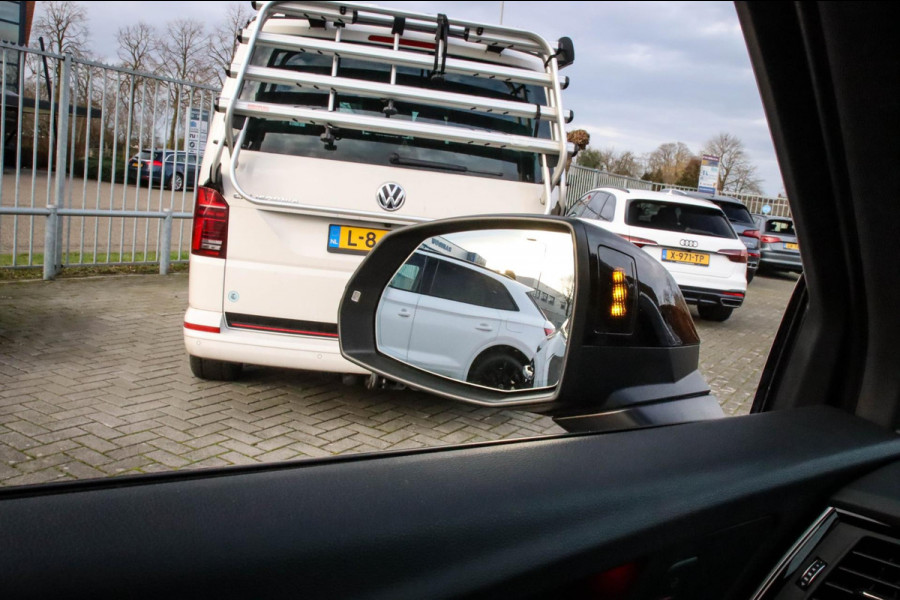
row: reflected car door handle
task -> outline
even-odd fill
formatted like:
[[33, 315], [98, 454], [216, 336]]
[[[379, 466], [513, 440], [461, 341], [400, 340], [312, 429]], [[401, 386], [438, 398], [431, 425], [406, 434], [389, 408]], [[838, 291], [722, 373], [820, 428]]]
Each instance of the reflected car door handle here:
[[481, 323], [474, 328], [481, 331], [492, 331], [493, 329], [491, 326], [485, 323]]

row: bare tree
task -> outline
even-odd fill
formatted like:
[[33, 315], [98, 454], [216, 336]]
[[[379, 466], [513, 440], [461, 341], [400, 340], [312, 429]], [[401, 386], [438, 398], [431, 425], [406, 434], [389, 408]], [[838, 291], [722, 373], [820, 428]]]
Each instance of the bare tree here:
[[718, 190], [736, 193], [759, 193], [761, 181], [756, 175], [756, 166], [752, 164], [746, 153], [743, 142], [736, 136], [729, 133], [722, 132], [710, 139], [703, 148], [704, 153], [719, 157], [719, 173]]
[[238, 36], [250, 20], [254, 13], [243, 3], [239, 4], [230, 4], [225, 12], [224, 17], [214, 29], [209, 38], [209, 53], [219, 85], [223, 85], [225, 78], [225, 69], [229, 68], [238, 45]]
[[589, 148], [578, 155], [578, 165], [593, 168], [615, 174], [633, 177], [638, 177], [640, 170], [640, 162], [635, 154], [631, 151], [618, 151], [611, 146], [604, 149]]
[[151, 72], [158, 63], [156, 52], [159, 45], [156, 30], [150, 25], [144, 22], [139, 22], [133, 25], [127, 26], [119, 29], [117, 35], [118, 48], [117, 55], [123, 67], [137, 71]]
[[78, 57], [85, 56], [88, 52], [89, 37], [90, 33], [87, 24], [87, 14], [85, 8], [76, 2], [68, 1], [46, 1], [38, 4], [38, 13], [33, 26], [33, 33], [46, 39], [49, 51], [61, 54], [70, 53]]
[[[158, 47], [160, 73], [173, 79], [202, 84], [216, 81], [208, 50], [208, 43], [202, 21], [186, 19], [179, 19], [168, 23]], [[177, 142], [177, 127], [187, 106], [192, 100], [190, 92], [181, 85], [171, 84], [168, 87], [172, 106], [175, 113], [171, 119], [168, 145], [173, 148]]]
[[[119, 82], [120, 87], [119, 96], [128, 100], [124, 103], [120, 102], [116, 107], [120, 114], [120, 121], [126, 122], [119, 140], [123, 145], [124, 161], [131, 151], [142, 148], [154, 139], [154, 118], [155, 109], [160, 103], [156, 101], [158, 86], [154, 81], [138, 75], [124, 75]], [[121, 66], [134, 71], [152, 73], [158, 68], [159, 62], [157, 54], [160, 45], [158, 33], [154, 27], [142, 21], [119, 29], [116, 36], [118, 44], [117, 55], [121, 62]], [[136, 138], [137, 148], [131, 148], [132, 140]], [[125, 136], [133, 138], [125, 140]]]
[[673, 184], [688, 166], [694, 155], [687, 145], [681, 142], [662, 143], [657, 149], [647, 155], [646, 160], [646, 174], [651, 175], [654, 180], [669, 184]]

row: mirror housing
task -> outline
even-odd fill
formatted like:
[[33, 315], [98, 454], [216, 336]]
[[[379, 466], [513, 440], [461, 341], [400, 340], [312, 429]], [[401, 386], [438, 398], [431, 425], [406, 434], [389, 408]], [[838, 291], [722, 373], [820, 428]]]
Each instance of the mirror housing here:
[[[642, 250], [618, 236], [586, 221], [568, 217], [502, 215], [447, 219], [406, 227], [387, 234], [361, 263], [347, 284], [339, 309], [339, 338], [342, 355], [348, 360], [386, 378], [423, 391], [482, 406], [519, 409], [549, 415], [567, 431], [617, 430], [722, 417], [722, 410], [699, 371], [699, 338], [688, 308], [675, 281], [664, 267]], [[378, 351], [376, 336], [376, 316], [383, 293], [401, 267], [425, 239], [464, 232], [519, 229], [561, 232], [573, 237], [575, 286], [572, 312], [570, 316], [568, 345], [557, 386], [537, 389], [498, 390], [450, 379], [407, 364]]]
[[574, 63], [575, 59], [574, 43], [570, 37], [561, 37], [558, 41], [557, 63], [560, 70]]

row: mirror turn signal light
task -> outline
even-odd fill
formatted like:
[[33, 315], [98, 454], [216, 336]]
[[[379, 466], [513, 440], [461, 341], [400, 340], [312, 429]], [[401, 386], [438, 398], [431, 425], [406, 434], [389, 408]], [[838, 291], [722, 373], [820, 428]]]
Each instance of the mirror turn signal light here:
[[625, 317], [627, 313], [627, 306], [628, 292], [626, 282], [625, 271], [621, 268], [614, 268], [612, 272], [612, 280], [613, 284], [612, 291], [612, 302], [610, 310], [610, 316], [617, 318]]

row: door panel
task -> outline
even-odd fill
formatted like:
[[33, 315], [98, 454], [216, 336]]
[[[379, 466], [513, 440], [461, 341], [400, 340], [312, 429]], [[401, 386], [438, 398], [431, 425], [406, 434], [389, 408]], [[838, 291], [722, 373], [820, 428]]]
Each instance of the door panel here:
[[[435, 598], [475, 594], [550, 597], [609, 568], [637, 560], [639, 584], [652, 579], [666, 563], [723, 548], [742, 558], [717, 565], [701, 598], [747, 598], [788, 547], [822, 509], [833, 491], [884, 463], [900, 458], [900, 441], [890, 433], [837, 410], [813, 408], [603, 435], [573, 435], [525, 441], [254, 466], [0, 490], [0, 584], [6, 597], [56, 597], [84, 588], [96, 596], [159, 597], [272, 597]], [[766, 538], [747, 534], [754, 523], [760, 523]]]

